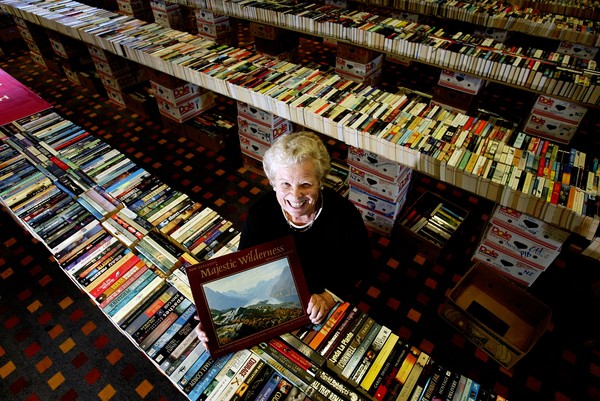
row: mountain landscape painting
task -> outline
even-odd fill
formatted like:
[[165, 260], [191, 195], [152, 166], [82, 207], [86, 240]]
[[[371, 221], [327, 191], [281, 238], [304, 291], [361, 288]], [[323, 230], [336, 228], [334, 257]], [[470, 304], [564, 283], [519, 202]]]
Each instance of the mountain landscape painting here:
[[224, 346], [232, 342], [254, 335], [305, 315], [291, 270], [287, 259], [284, 258], [217, 280], [203, 284], [203, 290], [212, 320], [213, 327], [220, 347]]

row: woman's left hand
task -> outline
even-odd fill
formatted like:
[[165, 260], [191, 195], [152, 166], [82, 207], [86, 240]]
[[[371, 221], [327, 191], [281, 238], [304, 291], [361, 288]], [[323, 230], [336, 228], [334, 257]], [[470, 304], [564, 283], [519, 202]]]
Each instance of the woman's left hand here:
[[332, 307], [336, 304], [332, 296], [328, 292], [324, 292], [320, 294], [312, 294], [307, 308], [307, 314], [309, 315], [310, 319], [313, 324], [318, 324], [322, 323], [327, 316]]

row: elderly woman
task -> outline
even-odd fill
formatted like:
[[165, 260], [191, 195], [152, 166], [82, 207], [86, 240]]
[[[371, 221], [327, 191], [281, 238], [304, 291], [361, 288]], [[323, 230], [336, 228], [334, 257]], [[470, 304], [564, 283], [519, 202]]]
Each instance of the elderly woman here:
[[[307, 310], [312, 322], [316, 324], [321, 323], [335, 304], [335, 300], [327, 290], [345, 300], [351, 300], [355, 285], [362, 274], [368, 271], [372, 258], [368, 233], [360, 214], [354, 205], [346, 198], [323, 184], [330, 169], [330, 157], [326, 147], [316, 134], [308, 131], [301, 131], [280, 136], [263, 155], [263, 168], [274, 191], [267, 193], [250, 207], [242, 230], [239, 249], [243, 249], [290, 235], [294, 238], [297, 251], [311, 296]], [[198, 336], [202, 341], [206, 341], [205, 333], [198, 327]]]

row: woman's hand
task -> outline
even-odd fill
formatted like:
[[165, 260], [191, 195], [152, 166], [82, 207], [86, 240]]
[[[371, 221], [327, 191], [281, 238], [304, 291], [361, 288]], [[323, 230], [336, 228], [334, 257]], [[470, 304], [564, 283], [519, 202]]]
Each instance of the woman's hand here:
[[324, 292], [320, 294], [312, 294], [307, 308], [307, 314], [309, 315], [310, 319], [313, 324], [318, 324], [322, 323], [327, 316], [332, 307], [335, 305], [335, 301], [329, 292]]
[[208, 338], [205, 331], [202, 330], [202, 325], [201, 325], [199, 316], [197, 314], [193, 317], [200, 323], [195, 327], [195, 331], [198, 338], [205, 348], [207, 349]]

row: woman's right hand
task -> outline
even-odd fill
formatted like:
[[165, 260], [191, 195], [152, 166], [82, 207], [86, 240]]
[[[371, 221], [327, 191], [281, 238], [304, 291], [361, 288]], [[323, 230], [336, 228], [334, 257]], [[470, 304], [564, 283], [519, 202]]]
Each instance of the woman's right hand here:
[[200, 318], [197, 314], [193, 316], [199, 323], [195, 328], [195, 331], [198, 338], [205, 348], [207, 348], [208, 338], [205, 331], [202, 330], [202, 325], [200, 322]]

